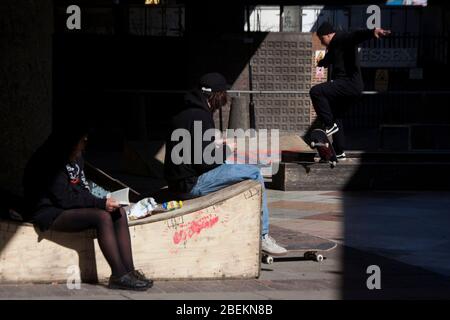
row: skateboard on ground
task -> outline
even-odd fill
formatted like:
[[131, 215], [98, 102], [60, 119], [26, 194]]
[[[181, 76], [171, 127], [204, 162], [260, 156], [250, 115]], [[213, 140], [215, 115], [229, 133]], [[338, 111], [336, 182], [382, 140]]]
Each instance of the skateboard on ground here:
[[[271, 235], [289, 251], [281, 257], [295, 257], [302, 256], [306, 260], [310, 260], [318, 262], [322, 262], [325, 257], [325, 253], [332, 250], [337, 247], [337, 243], [333, 241], [319, 237], [303, 233], [292, 231], [281, 227], [271, 226]], [[266, 264], [272, 264], [277, 256], [272, 255], [266, 252], [262, 251], [262, 262]]]
[[337, 165], [337, 159], [335, 151], [329, 138], [324, 130], [320, 129], [314, 129], [310, 135], [310, 144], [311, 148], [316, 148], [322, 162], [323, 161], [328, 162], [333, 169]]

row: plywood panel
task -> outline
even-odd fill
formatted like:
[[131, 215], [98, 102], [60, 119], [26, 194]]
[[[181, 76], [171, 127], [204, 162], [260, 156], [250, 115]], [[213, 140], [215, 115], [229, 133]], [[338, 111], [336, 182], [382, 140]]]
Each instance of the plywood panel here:
[[[187, 201], [182, 209], [156, 215], [130, 223], [130, 229], [135, 265], [150, 277], [156, 279], [222, 278], [252, 278], [260, 276], [261, 185], [253, 181], [245, 181], [203, 197]], [[37, 282], [66, 281], [72, 266], [79, 266], [81, 272], [79, 277], [84, 281], [106, 280], [110, 275], [110, 270], [100, 250], [93, 231], [78, 233], [49, 232], [41, 233], [29, 224], [0, 221], [0, 282]]]

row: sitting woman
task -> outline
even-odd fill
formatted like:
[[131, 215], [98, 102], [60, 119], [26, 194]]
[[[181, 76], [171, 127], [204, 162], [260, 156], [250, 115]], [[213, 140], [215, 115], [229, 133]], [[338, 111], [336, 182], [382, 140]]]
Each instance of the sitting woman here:
[[80, 127], [72, 127], [53, 132], [42, 146], [35, 153], [31, 158], [25, 170], [24, 181], [24, 191], [27, 204], [27, 210], [31, 215], [28, 219], [38, 226], [41, 231], [51, 230], [67, 232], [79, 232], [91, 228], [96, 230], [99, 245], [112, 271], [108, 286], [113, 289], [146, 290], [152, 286], [152, 281], [146, 278], [143, 273], [134, 269], [130, 237], [126, 213], [120, 206], [117, 201], [111, 198], [107, 199], [98, 198], [91, 194], [83, 170], [83, 159], [82, 155], [87, 141], [87, 130]]

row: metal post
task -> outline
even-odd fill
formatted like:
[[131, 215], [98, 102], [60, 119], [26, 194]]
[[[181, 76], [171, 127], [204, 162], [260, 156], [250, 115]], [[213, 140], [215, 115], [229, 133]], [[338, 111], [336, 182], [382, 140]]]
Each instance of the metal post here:
[[[250, 93], [249, 98], [249, 103], [250, 123], [250, 128], [255, 129], [256, 124], [255, 123], [255, 106], [253, 98], [253, 93]], [[248, 65], [249, 73], [249, 91], [253, 91], [252, 70], [251, 58], [250, 57]], [[250, 33], [250, 10], [249, 5], [246, 6], [247, 26], [247, 32]]]
[[219, 119], [220, 131], [223, 132], [223, 120], [222, 107], [220, 107], [219, 110]]
[[238, 129], [249, 130], [249, 119], [248, 102], [246, 96], [235, 96], [237, 97], [232, 97], [231, 102], [229, 121], [228, 128], [231, 129]]
[[280, 7], [280, 12], [279, 27], [279, 31], [282, 32], [283, 32], [283, 19], [284, 7], [282, 4]]

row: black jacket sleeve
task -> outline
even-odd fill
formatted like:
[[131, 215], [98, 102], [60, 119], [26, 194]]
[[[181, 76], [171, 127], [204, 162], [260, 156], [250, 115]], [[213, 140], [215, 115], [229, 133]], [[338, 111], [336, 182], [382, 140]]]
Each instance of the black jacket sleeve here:
[[319, 61], [317, 65], [319, 67], [329, 67], [329, 66], [331, 63], [330, 55], [329, 52], [327, 52], [324, 57], [324, 58]]
[[[214, 136], [211, 140], [207, 141], [202, 141], [202, 154], [205, 155], [205, 148], [210, 148], [206, 152], [206, 154], [211, 155], [212, 159], [216, 159], [217, 153], [221, 153], [221, 157], [222, 163], [217, 163], [215, 162], [211, 164], [205, 162], [205, 160], [202, 156], [202, 163], [197, 166], [197, 170], [202, 173], [209, 171], [224, 163], [227, 157], [231, 152], [230, 148], [225, 145], [217, 145], [212, 149], [210, 149], [214, 146], [215, 140]], [[214, 122], [211, 115], [207, 112], [203, 112], [202, 117], [202, 137], [206, 131], [210, 129], [215, 129]]]
[[52, 180], [49, 185], [48, 189], [49, 197], [52, 201], [54, 205], [63, 209], [88, 208], [94, 208], [105, 209], [106, 205], [106, 199], [97, 198], [90, 193], [88, 189], [82, 188], [76, 188], [70, 185], [69, 177], [63, 171], [59, 171]]
[[363, 42], [371, 39], [375, 37], [374, 34], [374, 29], [368, 29], [364, 30], [360, 30], [349, 33], [349, 40], [350, 40], [352, 44], [356, 45]]

